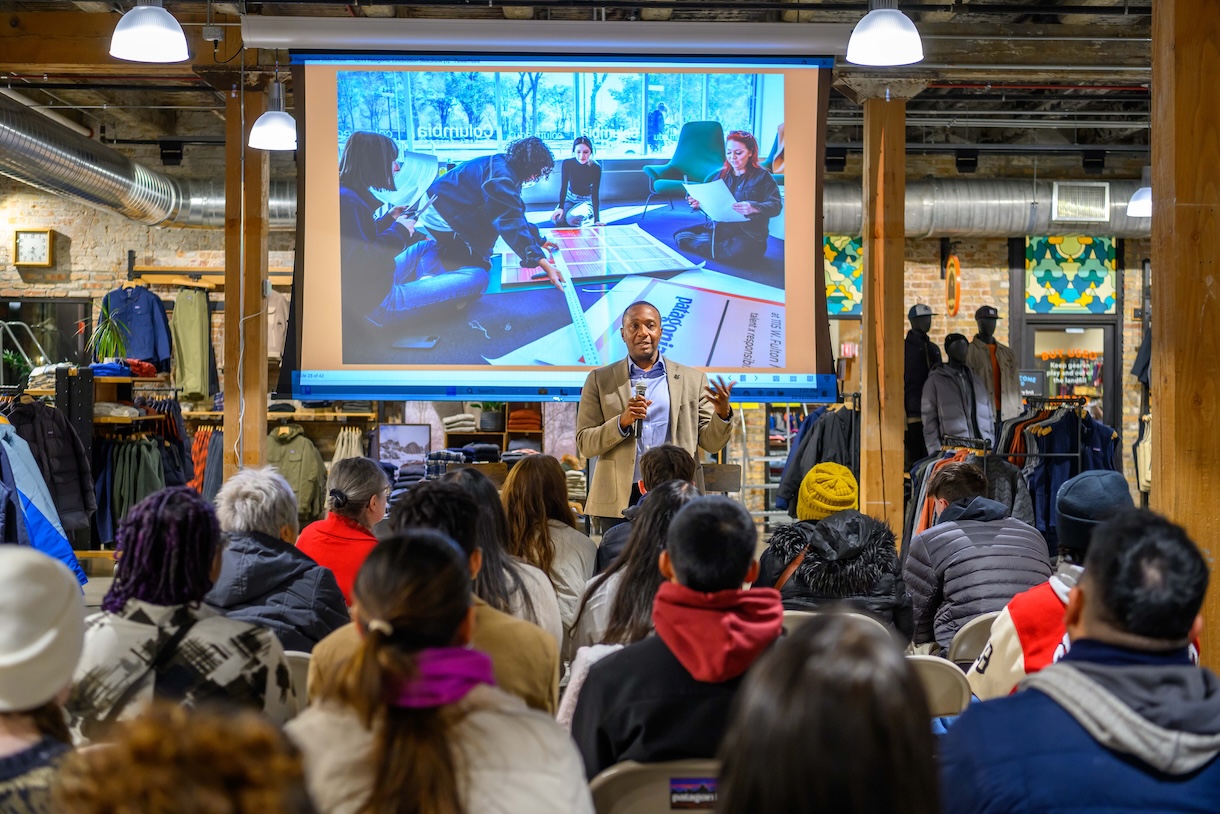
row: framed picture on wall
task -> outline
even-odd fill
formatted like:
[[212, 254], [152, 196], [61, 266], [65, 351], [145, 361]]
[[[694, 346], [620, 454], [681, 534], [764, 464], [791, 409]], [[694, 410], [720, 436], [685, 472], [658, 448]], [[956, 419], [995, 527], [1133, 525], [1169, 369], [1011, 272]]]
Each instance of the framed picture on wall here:
[[380, 461], [399, 467], [405, 464], [423, 464], [430, 450], [431, 444], [431, 426], [424, 424], [379, 424], [378, 457]]

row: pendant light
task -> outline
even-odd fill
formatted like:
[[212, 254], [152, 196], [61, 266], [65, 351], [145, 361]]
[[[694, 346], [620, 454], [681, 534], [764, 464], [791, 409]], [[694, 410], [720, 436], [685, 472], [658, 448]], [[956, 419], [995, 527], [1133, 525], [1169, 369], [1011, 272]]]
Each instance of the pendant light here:
[[248, 145], [254, 149], [281, 151], [292, 151], [297, 149], [297, 128], [295, 118], [285, 111], [284, 93], [283, 84], [277, 80], [271, 83], [268, 109], [255, 122], [249, 134]]
[[913, 22], [899, 9], [897, 0], [870, 0], [869, 11], [856, 25], [849, 40], [846, 56], [848, 62], [859, 66], [886, 67], [914, 64], [924, 59], [921, 37]]
[[1145, 167], [1142, 172], [1141, 186], [1137, 189], [1128, 202], [1126, 212], [1127, 216], [1133, 218], [1150, 218], [1152, 214], [1152, 203], [1151, 172], [1150, 167]]
[[113, 33], [109, 53], [115, 58], [129, 61], [149, 63], [174, 63], [190, 59], [183, 29], [171, 13], [163, 8], [162, 0], [137, 0], [137, 4], [120, 18]]

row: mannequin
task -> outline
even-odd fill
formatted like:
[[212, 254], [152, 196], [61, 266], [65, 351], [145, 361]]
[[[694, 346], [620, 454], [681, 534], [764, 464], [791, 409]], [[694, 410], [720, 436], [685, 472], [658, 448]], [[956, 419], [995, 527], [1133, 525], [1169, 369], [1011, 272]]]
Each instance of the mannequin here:
[[977, 310], [975, 316], [978, 332], [969, 349], [968, 363], [975, 376], [982, 380], [990, 399], [996, 422], [1015, 417], [1021, 413], [1022, 406], [1016, 356], [1010, 348], [998, 342], [995, 337], [996, 326], [999, 317], [997, 309], [991, 306], [983, 306]]
[[904, 354], [904, 398], [907, 423], [906, 430], [906, 463], [908, 470], [916, 462], [927, 456], [927, 450], [924, 442], [921, 412], [921, 403], [923, 388], [931, 371], [942, 364], [942, 356], [939, 348], [928, 336], [935, 313], [927, 304], [916, 304], [909, 309], [908, 316], [911, 329], [906, 336]]
[[973, 374], [967, 362], [972, 343], [963, 335], [954, 333], [946, 336], [945, 347], [948, 363], [932, 370], [922, 392], [921, 407], [924, 440], [929, 454], [940, 452], [941, 438], [948, 435], [982, 439], [994, 445], [995, 418], [989, 395], [979, 378]]

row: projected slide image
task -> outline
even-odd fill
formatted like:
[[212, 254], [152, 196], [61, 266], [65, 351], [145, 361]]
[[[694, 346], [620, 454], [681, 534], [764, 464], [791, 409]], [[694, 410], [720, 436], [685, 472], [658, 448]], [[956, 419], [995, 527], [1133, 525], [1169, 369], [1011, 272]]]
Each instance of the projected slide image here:
[[[611, 71], [575, 70], [549, 65], [540, 70], [338, 70], [336, 90], [342, 351], [344, 364], [529, 364], [586, 365], [574, 324], [592, 310], [615, 307], [637, 277], [642, 285], [702, 274], [693, 298], [661, 287], [660, 292], [690, 299], [691, 320], [700, 322], [699, 343], [715, 337], [718, 350], [680, 361], [706, 366], [783, 367], [784, 353], [759, 352], [750, 314], [770, 331], [773, 312], [740, 310], [731, 303], [763, 301], [776, 306], [782, 323], [786, 292], [784, 233], [784, 74], [780, 73]], [[611, 362], [617, 349], [608, 347], [597, 360]], [[540, 340], [550, 344], [547, 353], [532, 354]], [[567, 297], [559, 281], [576, 289]]]

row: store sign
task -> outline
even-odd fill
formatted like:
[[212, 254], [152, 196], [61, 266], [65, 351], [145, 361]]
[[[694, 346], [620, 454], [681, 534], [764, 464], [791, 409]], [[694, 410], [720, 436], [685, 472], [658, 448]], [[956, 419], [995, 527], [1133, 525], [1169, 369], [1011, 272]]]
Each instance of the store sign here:
[[1094, 351], [1075, 349], [1067, 350], [1055, 350], [1044, 352], [1039, 355], [1042, 361], [1078, 359], [1094, 361], [1099, 358], [1099, 353]]
[[1018, 378], [1021, 397], [1046, 397], [1046, 372], [1042, 370], [1030, 370], [1018, 370]]
[[1093, 354], [1093, 359], [1078, 356], [1056, 357], [1047, 362], [1047, 376], [1058, 384], [1069, 386], [1090, 386], [1096, 384], [1096, 360], [1097, 354]]

